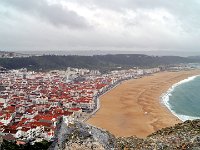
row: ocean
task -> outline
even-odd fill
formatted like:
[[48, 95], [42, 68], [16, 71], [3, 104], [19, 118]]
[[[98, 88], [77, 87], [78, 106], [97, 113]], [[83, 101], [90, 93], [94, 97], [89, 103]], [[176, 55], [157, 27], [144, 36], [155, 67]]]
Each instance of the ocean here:
[[183, 121], [196, 119], [200, 119], [200, 75], [196, 76], [193, 76], [179, 82], [175, 84], [165, 93], [161, 96], [161, 102], [176, 116], [181, 120]]

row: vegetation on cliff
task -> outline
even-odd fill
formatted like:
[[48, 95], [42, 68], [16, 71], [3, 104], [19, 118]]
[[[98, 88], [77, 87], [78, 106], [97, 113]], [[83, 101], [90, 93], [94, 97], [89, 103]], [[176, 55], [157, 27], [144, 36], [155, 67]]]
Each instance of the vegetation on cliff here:
[[183, 123], [176, 124], [175, 126], [166, 128], [159, 130], [158, 131], [153, 133], [146, 138], [144, 139], [140, 139], [136, 137], [120, 138], [117, 139], [117, 149], [130, 149], [141, 150], [145, 149], [152, 150], [156, 149], [161, 150], [199, 150], [200, 148], [200, 120], [195, 120], [193, 121], [186, 121]]

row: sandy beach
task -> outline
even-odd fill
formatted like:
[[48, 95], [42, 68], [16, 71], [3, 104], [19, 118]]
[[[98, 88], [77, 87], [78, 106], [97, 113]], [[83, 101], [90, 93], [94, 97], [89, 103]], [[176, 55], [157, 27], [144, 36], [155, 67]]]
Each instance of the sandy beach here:
[[104, 95], [100, 97], [100, 102], [101, 106], [99, 111], [92, 117], [86, 122], [98, 127], [103, 128], [109, 131], [113, 134], [117, 136], [130, 136], [135, 135], [139, 137], [145, 137], [151, 133], [161, 128], [171, 126], [182, 121], [172, 115], [170, 111], [160, 102], [160, 96], [170, 88], [174, 84], [190, 76], [200, 74], [200, 71], [182, 71], [180, 72], [164, 72], [158, 73], [138, 79], [134, 79], [124, 82]]

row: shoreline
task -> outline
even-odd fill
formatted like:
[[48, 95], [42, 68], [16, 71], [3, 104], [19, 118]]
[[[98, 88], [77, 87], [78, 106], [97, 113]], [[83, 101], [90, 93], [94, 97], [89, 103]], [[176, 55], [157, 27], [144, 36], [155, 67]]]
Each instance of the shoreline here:
[[130, 136], [135, 135], [139, 137], [145, 137], [151, 133], [159, 129], [173, 125], [181, 122], [177, 117], [173, 115], [169, 109], [161, 102], [161, 95], [167, 91], [173, 85], [188, 77], [199, 74], [200, 71], [194, 70], [192, 71], [168, 72], [162, 72], [154, 74], [137, 79], [132, 79], [124, 82], [100, 97], [100, 101], [101, 105], [100, 109], [89, 119], [86, 122], [95, 126], [106, 129], [112, 133], [117, 136]]
[[188, 116], [184, 115], [178, 114], [174, 111], [172, 110], [170, 105], [169, 102], [169, 97], [176, 87], [178, 87], [178, 86], [188, 82], [192, 81], [196, 78], [200, 76], [200, 75], [193, 75], [195, 76], [191, 76], [178, 82], [174, 84], [164, 93], [160, 96], [161, 103], [175, 116], [180, 120], [183, 122], [187, 120], [190, 120], [199, 119], [199, 117]]

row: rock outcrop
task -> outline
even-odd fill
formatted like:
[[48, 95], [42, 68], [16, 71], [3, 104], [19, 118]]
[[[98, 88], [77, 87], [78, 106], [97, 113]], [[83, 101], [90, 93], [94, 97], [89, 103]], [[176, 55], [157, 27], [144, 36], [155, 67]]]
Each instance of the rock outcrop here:
[[97, 128], [93, 126], [80, 122], [74, 122], [74, 124], [71, 124], [67, 126], [64, 122], [62, 122], [56, 134], [56, 137], [53, 143], [49, 149], [50, 150], [91, 150], [89, 149], [98, 150], [105, 150], [103, 149], [109, 150], [114, 149], [116, 145], [116, 139], [113, 135], [106, 131], [102, 129]]

